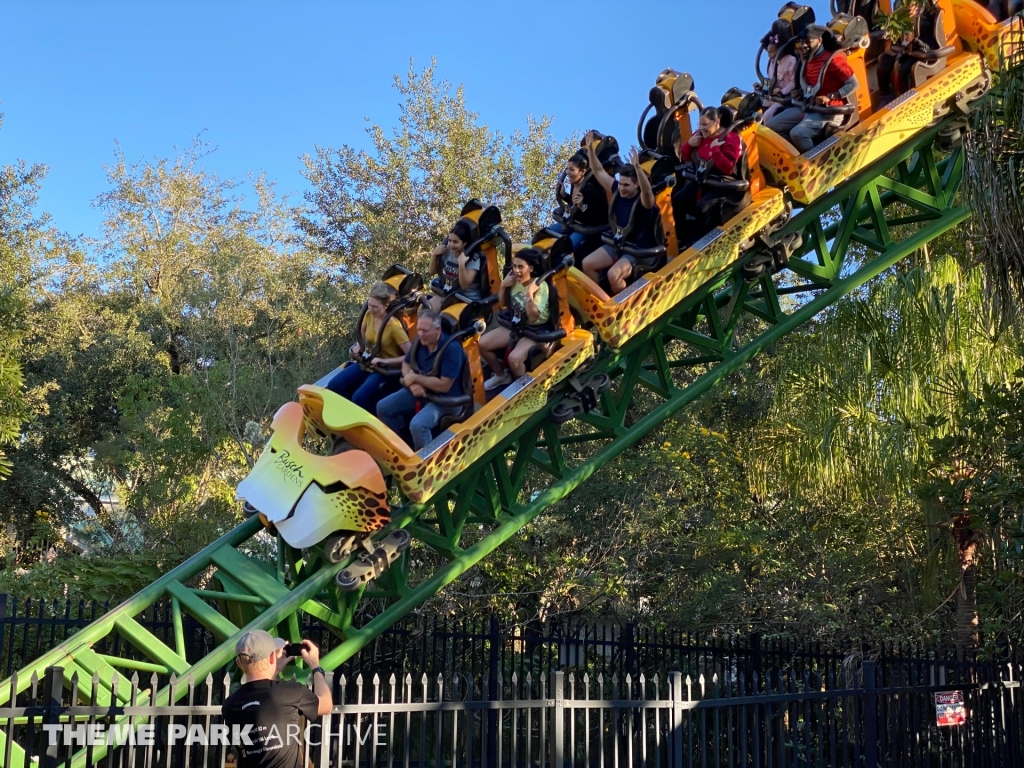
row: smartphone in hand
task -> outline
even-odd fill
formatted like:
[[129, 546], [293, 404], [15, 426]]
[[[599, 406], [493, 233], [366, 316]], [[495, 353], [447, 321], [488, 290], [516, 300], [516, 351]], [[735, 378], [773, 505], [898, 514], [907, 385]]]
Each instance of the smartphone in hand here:
[[301, 643], [290, 643], [284, 646], [284, 652], [287, 657], [300, 657], [305, 645]]

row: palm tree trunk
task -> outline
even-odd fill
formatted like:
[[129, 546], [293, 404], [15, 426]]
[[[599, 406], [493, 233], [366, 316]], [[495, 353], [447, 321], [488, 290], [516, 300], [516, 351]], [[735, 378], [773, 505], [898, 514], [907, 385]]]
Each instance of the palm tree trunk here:
[[958, 648], [976, 648], [979, 644], [979, 621], [977, 611], [977, 553], [978, 547], [977, 538], [967, 515], [960, 515], [953, 523], [953, 534], [957, 549], [960, 578], [960, 585], [957, 595], [954, 638]]

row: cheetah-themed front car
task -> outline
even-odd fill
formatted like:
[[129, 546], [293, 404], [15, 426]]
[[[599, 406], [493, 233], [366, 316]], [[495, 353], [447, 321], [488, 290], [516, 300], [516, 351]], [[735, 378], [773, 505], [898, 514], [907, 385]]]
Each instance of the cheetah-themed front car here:
[[343, 455], [319, 456], [302, 449], [305, 430], [303, 409], [299, 403], [291, 402], [279, 409], [272, 423], [273, 434], [250, 474], [239, 485], [235, 493], [248, 514], [259, 514], [265, 525], [273, 527], [286, 543], [295, 548], [307, 548], [323, 543], [326, 558], [332, 562], [339, 562], [361, 546], [365, 549], [353, 564], [339, 575], [339, 585], [354, 587], [381, 573], [410, 543], [406, 531], [396, 531], [376, 543], [369, 537], [391, 521], [384, 479], [374, 459], [363, 451], [351, 451]]
[[[473, 463], [544, 406], [553, 388], [566, 380], [594, 355], [594, 336], [575, 327], [567, 301], [566, 274], [572, 263], [569, 239], [542, 238], [532, 245], [545, 254], [545, 274], [558, 320], [539, 334], [547, 349], [529, 362], [530, 371], [493, 397], [486, 397], [477, 343], [490, 302], [469, 301], [456, 292], [445, 300], [441, 313], [445, 330], [466, 352], [462, 389], [467, 394], [454, 398], [431, 396], [434, 401], [458, 411], [441, 422], [441, 433], [419, 452], [372, 414], [322, 386], [330, 374], [319, 383], [298, 388], [299, 402], [287, 403], [279, 410], [272, 425], [273, 436], [250, 475], [239, 485], [236, 495], [250, 514], [258, 513], [293, 547], [311, 547], [323, 541], [326, 558], [336, 563], [363, 544], [367, 550], [335, 579], [340, 587], [349, 590], [380, 574], [409, 544], [408, 533], [398, 529], [376, 543], [370, 537], [391, 521], [384, 476], [389, 477], [409, 501], [426, 502], [461, 470]], [[307, 435], [326, 439], [333, 448], [331, 456], [314, 455], [302, 446]]]

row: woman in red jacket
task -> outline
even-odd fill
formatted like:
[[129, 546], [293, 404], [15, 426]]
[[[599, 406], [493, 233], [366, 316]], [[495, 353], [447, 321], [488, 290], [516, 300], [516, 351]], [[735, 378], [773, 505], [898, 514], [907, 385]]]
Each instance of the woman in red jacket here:
[[689, 173], [684, 170], [682, 182], [673, 193], [672, 200], [680, 251], [690, 247], [717, 226], [721, 226], [750, 203], [749, 189], [731, 189], [721, 182], [740, 181], [745, 175], [741, 164], [745, 162], [742, 141], [738, 134], [722, 127], [720, 111], [714, 107], [706, 107], [701, 111], [698, 129], [680, 149], [680, 158], [684, 164], [690, 164]]

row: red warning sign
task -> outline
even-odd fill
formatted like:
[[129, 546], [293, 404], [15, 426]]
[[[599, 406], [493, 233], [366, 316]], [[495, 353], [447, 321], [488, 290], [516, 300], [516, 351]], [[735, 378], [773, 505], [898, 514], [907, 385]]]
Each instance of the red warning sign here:
[[966, 722], [966, 712], [962, 691], [934, 693], [937, 725], [941, 727], [960, 726]]

